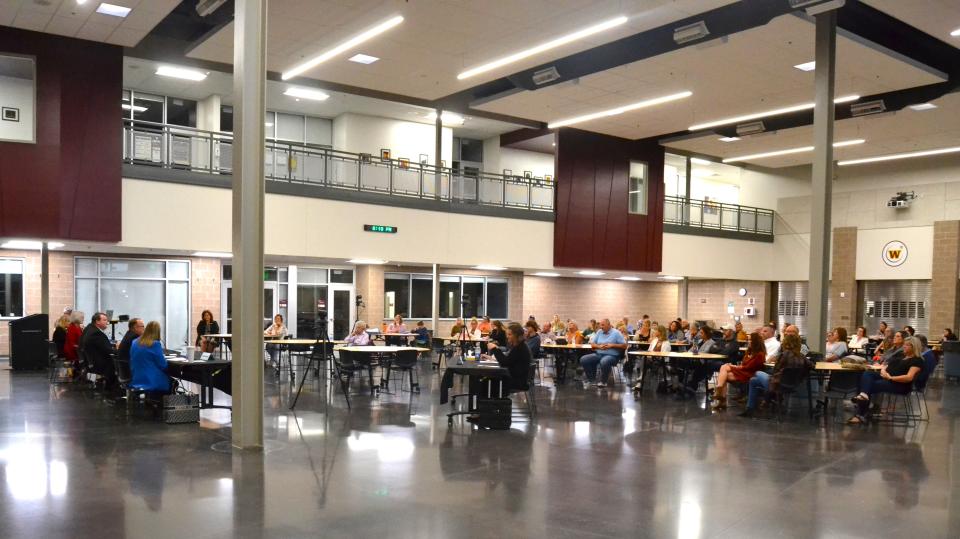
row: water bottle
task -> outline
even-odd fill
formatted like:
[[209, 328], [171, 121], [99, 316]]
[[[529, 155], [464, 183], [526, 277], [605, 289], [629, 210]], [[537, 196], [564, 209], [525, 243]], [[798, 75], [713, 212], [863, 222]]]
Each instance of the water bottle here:
[[481, 355], [481, 351], [479, 343], [477, 344], [476, 344], [474, 352], [475, 356], [475, 357], [479, 359]]

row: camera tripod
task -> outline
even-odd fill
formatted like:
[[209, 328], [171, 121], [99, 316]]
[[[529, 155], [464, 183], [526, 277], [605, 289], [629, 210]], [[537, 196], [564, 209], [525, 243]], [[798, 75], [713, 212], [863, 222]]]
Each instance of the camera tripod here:
[[[290, 407], [292, 411], [297, 403], [307, 376], [310, 371], [314, 366], [314, 362], [318, 363], [316, 367], [319, 375], [321, 366], [319, 364], [320, 356], [327, 360], [328, 348], [331, 344], [327, 328], [328, 321], [323, 311], [317, 324], [318, 328], [316, 341], [308, 363], [303, 373], [294, 399]], [[332, 349], [328, 351], [332, 356]]]

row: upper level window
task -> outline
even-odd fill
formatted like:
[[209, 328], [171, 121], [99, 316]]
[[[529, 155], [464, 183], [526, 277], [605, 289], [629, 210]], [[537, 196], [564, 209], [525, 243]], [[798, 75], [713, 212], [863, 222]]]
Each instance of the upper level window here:
[[647, 215], [647, 172], [648, 168], [646, 163], [631, 161], [629, 171], [628, 199], [629, 205], [628, 213], [633, 214]]
[[20, 317], [24, 315], [23, 272], [23, 261], [14, 259], [0, 259], [0, 317]]
[[35, 59], [26, 57], [9, 55], [0, 55], [0, 141], [27, 143], [36, 143], [35, 103]]
[[177, 98], [167, 97], [167, 108], [166, 115], [168, 124], [195, 128], [197, 125], [197, 102], [193, 100]]

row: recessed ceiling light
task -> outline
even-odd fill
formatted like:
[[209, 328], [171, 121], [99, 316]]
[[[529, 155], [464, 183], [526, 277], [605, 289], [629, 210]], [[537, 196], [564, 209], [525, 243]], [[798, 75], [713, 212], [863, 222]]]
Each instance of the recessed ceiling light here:
[[189, 69], [171, 66], [160, 66], [156, 71], [156, 75], [194, 81], [202, 81], [207, 78], [207, 74], [203, 72]]
[[289, 87], [284, 93], [284, 95], [297, 98], [301, 98], [318, 101], [323, 101], [329, 98], [329, 95], [322, 91], [308, 88], [296, 87]]
[[76, 2], [78, 5], [82, 5], [86, 3], [87, 0], [76, 0]]
[[516, 53], [465, 71], [456, 76], [461, 80], [486, 72], [546, 51], [609, 29], [626, 23], [629, 18], [621, 16], [580, 30]]
[[39, 250], [42, 246], [42, 242], [30, 240], [10, 240], [0, 245], [0, 248], [9, 249], [34, 250]]
[[808, 62], [802, 63], [794, 66], [795, 68], [806, 72], [815, 70], [815, 61], [810, 61]]
[[952, 147], [939, 149], [919, 151], [895, 154], [866, 158], [843, 161], [836, 163], [840, 166], [854, 165], [892, 160], [920, 157], [960, 152], [960, 147]]
[[379, 60], [380, 58], [360, 53], [355, 55], [348, 59], [348, 60], [352, 62], [359, 63], [367, 65], [371, 64]]
[[136, 105], [132, 106], [128, 104], [122, 104], [121, 106], [123, 110], [132, 110], [135, 112], [143, 112], [147, 110], [147, 107], [139, 106]]
[[692, 158], [691, 159], [691, 163], [701, 165], [705, 165], [709, 166], [709, 165], [713, 164], [713, 162], [705, 159], [694, 157]]
[[265, 122], [265, 127], [272, 127], [275, 125], [271, 122]]
[[398, 15], [374, 27], [369, 29], [326, 51], [284, 72], [281, 77], [283, 81], [298, 76], [324, 62], [349, 50], [398, 25], [404, 21], [403, 17]]
[[193, 256], [198, 257], [221, 258], [232, 258], [232, 253], [224, 252], [198, 251], [193, 253]]
[[[723, 159], [723, 163], [729, 163], [733, 162], [754, 160], [785, 155], [808, 152], [815, 150], [814, 146], [801, 147], [768, 152]], [[854, 139], [850, 140], [837, 142], [833, 143], [834, 148], [863, 144], [866, 140], [862, 139]]]
[[603, 272], [592, 270], [585, 270], [583, 271], [579, 271], [578, 274], [584, 276], [602, 276], [606, 274]]
[[[441, 119], [442, 123], [447, 124], [451, 124], [462, 125], [465, 121], [464, 117], [458, 114], [453, 113], [444, 111], [441, 115]], [[436, 112], [434, 111], [427, 114], [425, 118], [434, 123], [436, 120]]]
[[665, 280], [670, 280], [677, 281], [685, 279], [683, 277], [675, 276], [661, 276], [658, 278]]
[[379, 259], [374, 259], [355, 258], [347, 261], [352, 264], [365, 265], [379, 265], [386, 264], [388, 261]]
[[534, 276], [545, 277], [559, 277], [560, 275], [559, 273], [549, 272], [537, 272], [533, 274]]
[[585, 115], [549, 123], [547, 127], [551, 129], [606, 117], [612, 116], [639, 109], [669, 102], [685, 98], [693, 95], [690, 90], [681, 92], [647, 100], [611, 109]]
[[107, 3], [101, 3], [96, 10], [99, 13], [106, 15], [124, 18], [131, 12], [131, 8]]
[[739, 137], [733, 136], [735, 137], [722, 137], [718, 139], [718, 140], [722, 142], [727, 143], [738, 141], [740, 140], [740, 137]]
[[492, 265], [479, 265], [474, 268], [478, 270], [495, 271], [503, 271], [508, 268], [500, 266]]
[[642, 280], [641, 278], [633, 276], [622, 276], [618, 278], [619, 280], [628, 281], [638, 281]]
[[[731, 124], [772, 116], [812, 109], [816, 106], [813, 102], [766, 111], [723, 119], [690, 126], [688, 130], [693, 131]], [[861, 97], [857, 95], [851, 95], [847, 96], [839, 97], [834, 100], [834, 104], [840, 104], [855, 101]]]
[[960, 28], [954, 30], [949, 34], [953, 37], [960, 37]]
[[908, 108], [915, 111], [923, 111], [930, 110], [938, 108], [935, 104], [931, 103], [920, 103], [922, 104], [909, 105]]

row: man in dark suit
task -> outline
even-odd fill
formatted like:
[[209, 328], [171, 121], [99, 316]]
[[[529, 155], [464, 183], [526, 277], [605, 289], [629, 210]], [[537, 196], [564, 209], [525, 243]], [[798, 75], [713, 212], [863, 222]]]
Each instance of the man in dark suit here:
[[120, 362], [125, 362], [129, 364], [130, 358], [130, 351], [133, 341], [144, 333], [145, 325], [143, 319], [137, 318], [133, 318], [129, 320], [128, 329], [122, 339], [118, 348], [118, 358]]
[[114, 349], [111, 345], [105, 331], [109, 323], [106, 314], [99, 312], [93, 315], [91, 323], [85, 328], [80, 339], [80, 346], [83, 351], [89, 366], [90, 372], [104, 376], [105, 389], [111, 390], [117, 388], [117, 377], [113, 362]]

